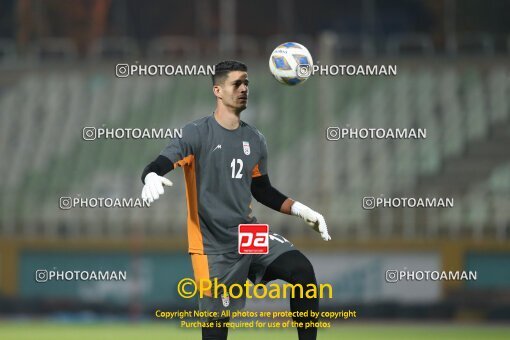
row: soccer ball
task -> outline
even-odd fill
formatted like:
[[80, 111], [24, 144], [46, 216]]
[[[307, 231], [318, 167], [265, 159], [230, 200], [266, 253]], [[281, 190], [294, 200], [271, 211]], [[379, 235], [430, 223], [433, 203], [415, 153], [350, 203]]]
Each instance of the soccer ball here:
[[292, 86], [295, 85], [300, 84], [307, 80], [311, 74], [313, 63], [312, 57], [306, 47], [298, 43], [292, 42], [286, 42], [276, 47], [269, 59], [269, 68], [276, 80], [283, 84]]

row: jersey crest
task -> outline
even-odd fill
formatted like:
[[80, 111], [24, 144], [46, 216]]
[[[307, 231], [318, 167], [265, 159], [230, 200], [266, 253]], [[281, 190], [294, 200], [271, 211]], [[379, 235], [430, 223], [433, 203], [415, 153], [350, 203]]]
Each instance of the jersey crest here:
[[224, 307], [228, 307], [230, 303], [230, 301], [228, 293], [226, 293], [221, 295], [222, 303]]
[[243, 141], [243, 150], [245, 155], [250, 155], [250, 151], [251, 153], [249, 142], [245, 141]]

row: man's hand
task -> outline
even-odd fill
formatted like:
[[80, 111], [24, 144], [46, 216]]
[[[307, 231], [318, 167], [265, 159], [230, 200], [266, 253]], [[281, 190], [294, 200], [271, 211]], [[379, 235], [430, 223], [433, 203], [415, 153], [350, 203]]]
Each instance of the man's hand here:
[[319, 213], [302, 204], [296, 201], [291, 205], [291, 215], [298, 216], [304, 219], [306, 223], [313, 227], [314, 230], [320, 233], [322, 238], [326, 241], [331, 240], [325, 220], [323, 216]]
[[143, 187], [141, 196], [144, 201], [148, 203], [148, 205], [159, 198], [159, 196], [163, 194], [164, 190], [163, 185], [172, 186], [173, 184], [171, 181], [164, 177], [158, 175], [154, 172], [149, 172], [146, 176], [144, 181], [145, 183], [144, 187]]

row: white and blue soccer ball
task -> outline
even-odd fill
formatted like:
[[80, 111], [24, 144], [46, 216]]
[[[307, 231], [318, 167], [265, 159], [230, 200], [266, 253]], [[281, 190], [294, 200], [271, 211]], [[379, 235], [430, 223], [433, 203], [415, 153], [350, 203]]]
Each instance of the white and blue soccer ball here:
[[269, 68], [276, 80], [283, 84], [292, 86], [300, 84], [306, 81], [310, 76], [312, 72], [313, 61], [311, 55], [306, 47], [298, 43], [292, 42], [286, 42], [276, 47], [269, 58]]

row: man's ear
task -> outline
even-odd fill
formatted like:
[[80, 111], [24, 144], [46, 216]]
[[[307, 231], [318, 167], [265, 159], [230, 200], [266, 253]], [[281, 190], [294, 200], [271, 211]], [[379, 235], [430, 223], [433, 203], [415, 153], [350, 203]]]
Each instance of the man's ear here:
[[216, 97], [220, 99], [221, 99], [221, 87], [218, 85], [214, 85], [213, 88], [213, 92]]

